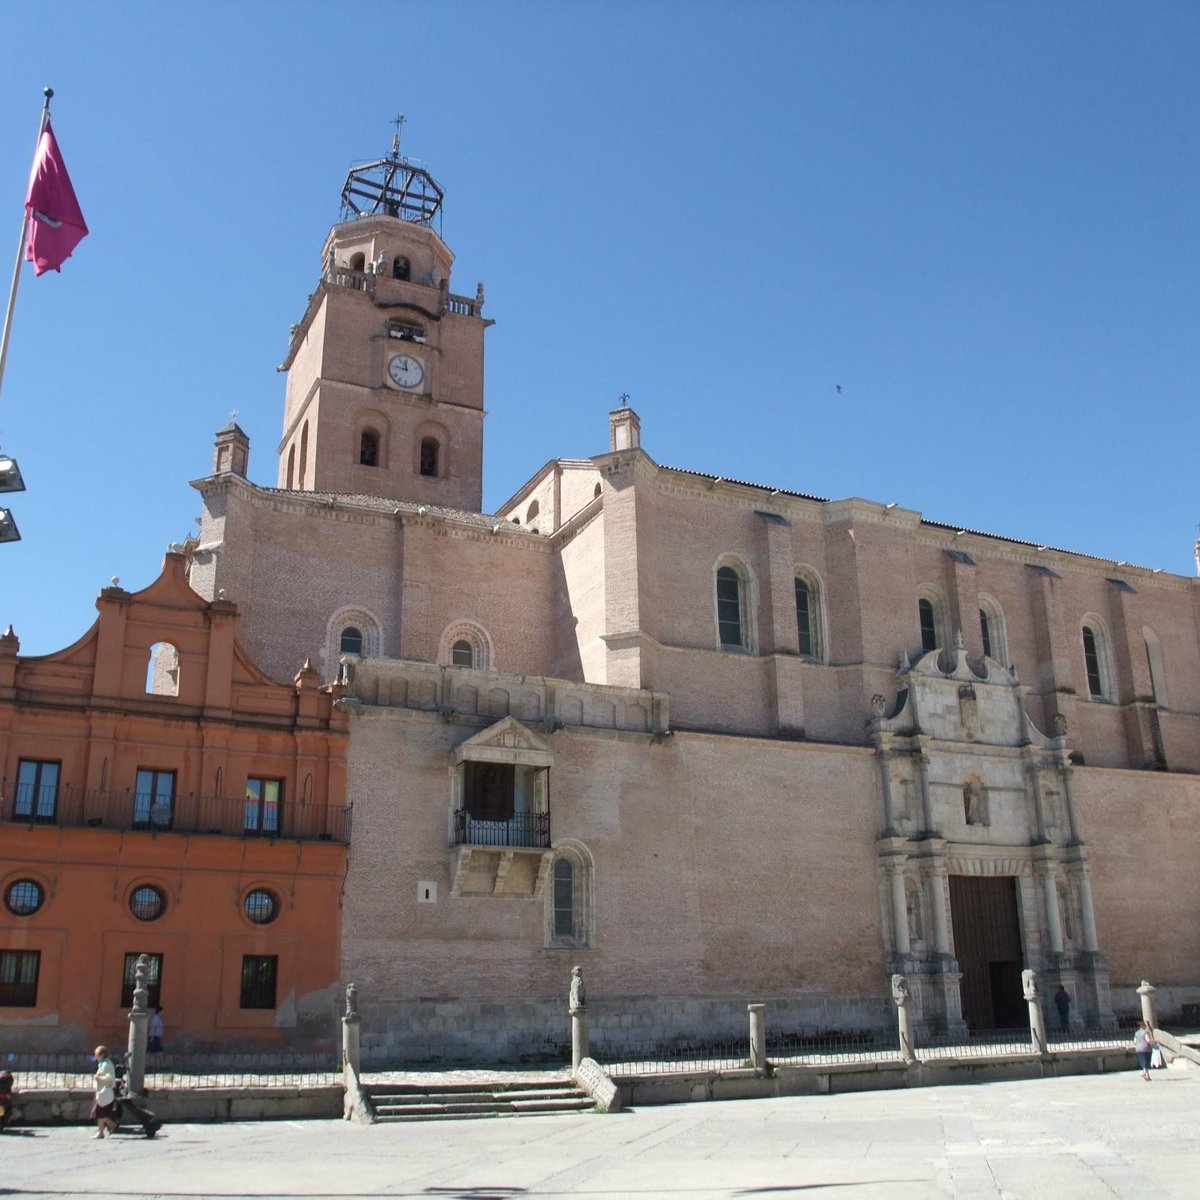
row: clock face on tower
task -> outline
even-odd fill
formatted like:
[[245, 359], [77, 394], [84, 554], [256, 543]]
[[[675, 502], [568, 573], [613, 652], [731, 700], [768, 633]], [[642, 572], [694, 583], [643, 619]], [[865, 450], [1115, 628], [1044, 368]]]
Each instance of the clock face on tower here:
[[390, 360], [388, 366], [389, 377], [394, 384], [400, 388], [411, 389], [418, 387], [424, 379], [424, 368], [419, 359], [407, 354], [396, 354]]

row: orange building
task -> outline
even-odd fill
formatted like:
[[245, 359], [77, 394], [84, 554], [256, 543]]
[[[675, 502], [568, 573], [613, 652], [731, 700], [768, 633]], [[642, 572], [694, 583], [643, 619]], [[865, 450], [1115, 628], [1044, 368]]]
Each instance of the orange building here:
[[124, 1041], [136, 957], [151, 956], [151, 1004], [162, 1004], [168, 1048], [334, 1044], [336, 1037], [341, 897], [347, 862], [349, 812], [345, 798], [347, 717], [335, 704], [340, 686], [320, 687], [317, 672], [306, 662], [290, 686], [270, 680], [248, 659], [236, 640], [238, 608], [225, 598], [205, 602], [186, 584], [184, 555], [171, 551], [156, 583], [133, 595], [116, 585], [100, 592], [97, 622], [79, 642], [52, 655], [22, 658], [11, 628], [0, 642], [0, 1049], [68, 1050]]

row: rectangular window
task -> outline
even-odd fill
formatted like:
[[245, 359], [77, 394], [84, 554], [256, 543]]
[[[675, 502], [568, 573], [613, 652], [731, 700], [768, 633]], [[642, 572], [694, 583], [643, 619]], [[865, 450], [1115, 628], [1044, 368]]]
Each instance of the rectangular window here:
[[718, 627], [721, 646], [742, 646], [743, 640], [741, 606], [741, 582], [737, 574], [732, 568], [722, 567], [717, 571], [716, 586]]
[[1085, 665], [1089, 692], [1092, 697], [1103, 697], [1103, 684], [1096, 638], [1092, 628], [1084, 626], [1082, 631], [1085, 659]]
[[283, 784], [282, 780], [251, 777], [247, 779], [244, 822], [244, 831], [248, 834], [275, 836], [279, 834]]
[[990, 633], [990, 628], [988, 616], [984, 610], [980, 609], [979, 614], [984, 655], [992, 658], [992, 649]]
[[246, 955], [242, 960], [240, 999], [240, 1009], [275, 1009], [276, 1003], [277, 969], [278, 957], [274, 955]]
[[33, 760], [21, 760], [18, 765], [17, 783], [13, 814], [14, 818], [23, 818], [39, 823], [51, 823], [55, 822], [60, 771], [60, 762]]
[[515, 780], [515, 768], [514, 764], [469, 761], [464, 764], [465, 769], [464, 786], [464, 806], [468, 815], [473, 819], [488, 821], [508, 821], [514, 814]]
[[554, 923], [554, 937], [573, 937], [575, 933], [574, 908], [574, 866], [569, 860], [559, 858], [554, 864], [553, 883]]
[[[161, 1003], [161, 983], [163, 956], [159, 954], [145, 954], [148, 961], [147, 984], [147, 1007], [152, 1009]], [[123, 980], [120, 1004], [125, 1010], [133, 1006], [133, 996], [136, 979], [136, 965], [141, 952], [125, 953], [124, 961]]]
[[938, 649], [938, 635], [935, 615], [933, 605], [929, 600], [923, 598], [919, 600], [919, 616], [922, 646], [922, 650], [926, 652]]
[[40, 951], [4, 950], [0, 952], [0, 1006], [15, 1007], [35, 1007], [37, 1002], [37, 991], [40, 968]]
[[138, 769], [134, 801], [133, 828], [138, 829], [166, 830], [171, 828], [174, 814], [175, 772]]

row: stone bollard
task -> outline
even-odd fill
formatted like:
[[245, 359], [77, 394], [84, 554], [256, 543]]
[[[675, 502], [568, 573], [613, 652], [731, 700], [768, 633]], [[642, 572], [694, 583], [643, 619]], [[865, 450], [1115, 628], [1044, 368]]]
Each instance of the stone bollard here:
[[343, 1065], [352, 1070], [356, 1078], [360, 1076], [360, 1029], [361, 1021], [357, 1006], [357, 989], [355, 983], [350, 983], [346, 990], [346, 1010], [342, 1020]]
[[1022, 973], [1023, 996], [1028, 1005], [1032, 1050], [1044, 1058], [1047, 1054], [1047, 1038], [1044, 1018], [1039, 997], [1036, 972], [1031, 969], [1024, 969]]
[[1157, 1024], [1153, 998], [1156, 988], [1147, 981], [1142, 979], [1140, 986], [1136, 990], [1141, 1002], [1142, 1018], [1152, 1031], [1157, 1028]]
[[765, 1070], [767, 1063], [766, 1054], [765, 1003], [749, 1003], [747, 1007], [749, 1023], [750, 1063], [755, 1070]]
[[135, 979], [132, 1007], [128, 1015], [129, 1026], [126, 1085], [127, 1094], [140, 1097], [144, 1090], [147, 1038], [147, 1028], [149, 1016], [147, 1002], [148, 996], [147, 979], [149, 971], [149, 963], [146, 954], [140, 954], [135, 965]]
[[572, 1070], [577, 1071], [582, 1061], [590, 1055], [589, 1044], [587, 1003], [581, 967], [577, 965], [572, 968], [569, 1000], [572, 1034]]
[[902, 974], [893, 974], [891, 978], [892, 994], [897, 1009], [900, 1055], [906, 1065], [916, 1064], [913, 1017], [911, 1007], [911, 997], [906, 977]]

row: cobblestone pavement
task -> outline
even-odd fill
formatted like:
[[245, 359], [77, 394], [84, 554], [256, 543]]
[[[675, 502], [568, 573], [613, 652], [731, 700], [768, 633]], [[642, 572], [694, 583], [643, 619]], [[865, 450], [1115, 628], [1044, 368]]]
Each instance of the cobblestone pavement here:
[[519, 1200], [523, 1198], [762, 1200], [825, 1196], [845, 1200], [913, 1200], [936, 1197], [1060, 1200], [1200, 1200], [1200, 1072], [1171, 1069], [1144, 1084], [1134, 1071], [1114, 1075], [817, 1097], [680, 1105], [619, 1114], [497, 1119], [361, 1127], [337, 1121], [167, 1126], [155, 1141], [129, 1135], [96, 1141], [85, 1127], [9, 1131], [0, 1136], [0, 1196], [313, 1197], [391, 1196], [411, 1200]]

